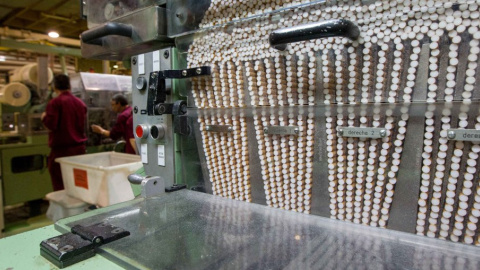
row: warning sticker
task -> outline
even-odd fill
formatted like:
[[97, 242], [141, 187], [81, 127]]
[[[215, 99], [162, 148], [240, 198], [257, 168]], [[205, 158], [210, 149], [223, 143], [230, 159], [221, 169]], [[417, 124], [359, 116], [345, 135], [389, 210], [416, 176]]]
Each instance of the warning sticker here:
[[86, 170], [76, 169], [74, 167], [73, 171], [74, 181], [75, 186], [80, 187], [87, 189], [88, 189], [88, 181], [87, 172]]

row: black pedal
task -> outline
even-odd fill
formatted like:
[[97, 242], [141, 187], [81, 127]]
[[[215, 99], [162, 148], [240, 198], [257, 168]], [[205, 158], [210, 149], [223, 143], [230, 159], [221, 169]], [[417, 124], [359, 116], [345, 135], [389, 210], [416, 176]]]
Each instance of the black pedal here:
[[40, 254], [59, 268], [63, 268], [84, 260], [89, 258], [95, 256], [94, 244], [89, 241], [84, 239], [78, 235], [71, 233], [67, 233], [62, 235], [50, 238], [41, 242], [40, 247]]
[[105, 222], [101, 222], [90, 226], [85, 226], [77, 225], [71, 228], [71, 233], [67, 233], [59, 236], [50, 238], [41, 242], [40, 247], [40, 254], [59, 268], [63, 268], [92, 257], [96, 254], [95, 248], [101, 245], [106, 244], [130, 235], [130, 232]]

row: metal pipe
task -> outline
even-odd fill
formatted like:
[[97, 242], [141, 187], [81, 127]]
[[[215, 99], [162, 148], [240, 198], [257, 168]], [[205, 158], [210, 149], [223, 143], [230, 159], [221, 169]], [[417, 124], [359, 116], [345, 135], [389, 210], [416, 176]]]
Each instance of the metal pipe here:
[[60, 62], [62, 73], [63, 74], [68, 75], [68, 70], [67, 72], [65, 57], [64, 55], [60, 55]]
[[30, 39], [47, 40], [47, 41], [55, 44], [59, 44], [66, 45], [74, 47], [80, 47], [80, 41], [76, 39], [66, 38], [58, 37], [60, 38], [51, 38], [47, 35], [40, 34], [36, 33], [33, 33], [29, 31], [23, 31], [19, 30], [11, 29], [7, 27], [3, 27], [1, 28], [0, 29], [0, 35], [17, 39]]
[[45, 13], [42, 12], [41, 15], [43, 17], [59, 20], [67, 22], [76, 23], [76, 20], [71, 18], [62, 17], [62, 16], [53, 15]]

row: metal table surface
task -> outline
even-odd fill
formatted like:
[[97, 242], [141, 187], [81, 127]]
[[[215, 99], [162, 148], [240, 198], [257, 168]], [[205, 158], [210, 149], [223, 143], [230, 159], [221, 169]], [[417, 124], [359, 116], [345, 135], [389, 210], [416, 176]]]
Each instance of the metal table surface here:
[[197, 192], [183, 190], [147, 199], [138, 198], [132, 201], [58, 221], [55, 228], [65, 232], [69, 231], [70, 227], [78, 224], [86, 226], [105, 221], [130, 231], [130, 236], [102, 246], [100, 254], [126, 268], [153, 269], [476, 269], [480, 263], [480, 248], [476, 247], [389, 230], [369, 227], [326, 218], [276, 209], [256, 204], [237, 201]]

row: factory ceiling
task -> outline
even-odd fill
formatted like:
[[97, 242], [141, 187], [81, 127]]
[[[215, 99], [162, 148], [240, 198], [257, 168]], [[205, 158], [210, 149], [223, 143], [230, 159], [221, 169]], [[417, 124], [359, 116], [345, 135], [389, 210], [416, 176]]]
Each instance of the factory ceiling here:
[[[12, 0], [8, 1], [0, 1], [0, 35], [4, 42], [3, 46], [0, 39], [0, 47], [9, 47], [5, 44], [14, 44], [21, 43], [38, 44], [50, 46], [58, 46], [70, 48], [77, 48], [80, 46], [79, 35], [87, 29], [87, 22], [81, 18], [80, 6], [80, 0]], [[51, 38], [47, 35], [49, 31], [55, 31], [60, 34], [60, 38]], [[6, 43], [7, 39], [10, 43]]]

